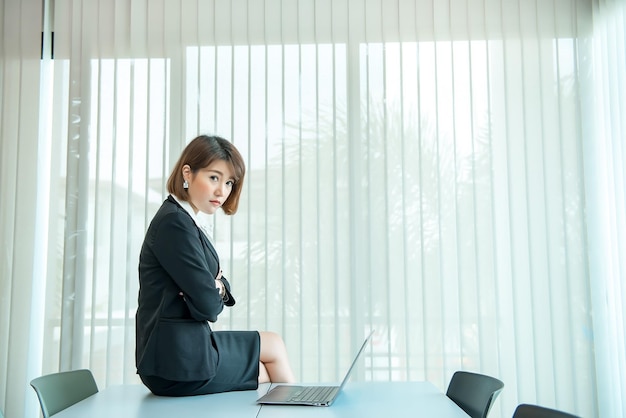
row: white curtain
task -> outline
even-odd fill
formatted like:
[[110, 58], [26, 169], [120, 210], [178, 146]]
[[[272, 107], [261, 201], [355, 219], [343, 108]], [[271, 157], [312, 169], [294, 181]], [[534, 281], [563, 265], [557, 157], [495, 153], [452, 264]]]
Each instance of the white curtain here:
[[585, 40], [583, 47], [585, 61], [590, 63], [581, 72], [580, 88], [582, 121], [586, 200], [586, 232], [588, 237], [589, 281], [588, 286], [592, 304], [595, 364], [597, 377], [598, 417], [626, 416], [626, 380], [624, 371], [626, 366], [626, 279], [626, 266], [624, 256], [626, 252], [626, 166], [626, 35], [626, 1], [593, 1], [593, 36]]
[[211, 218], [216, 246], [239, 303], [224, 313], [213, 328], [273, 330], [283, 334], [299, 381], [339, 381], [367, 330], [377, 330], [357, 380], [430, 380], [444, 392], [453, 371], [463, 369], [498, 376], [506, 385], [489, 416], [510, 417], [517, 403], [536, 403], [589, 417], [613, 417], [626, 415], [624, 324], [624, 260], [626, 230], [624, 196], [626, 55], [623, 1], [427, 0], [212, 0], [45, 0], [0, 0], [0, 159], [0, 234], [3, 244], [0, 266], [0, 406], [9, 418], [40, 413], [28, 380], [48, 372], [86, 367], [94, 370], [99, 386], [137, 382], [134, 365], [134, 314], [136, 306], [138, 254], [147, 225], [165, 197], [165, 180], [184, 145], [199, 133], [217, 134], [232, 140], [245, 157], [248, 169], [239, 213]]

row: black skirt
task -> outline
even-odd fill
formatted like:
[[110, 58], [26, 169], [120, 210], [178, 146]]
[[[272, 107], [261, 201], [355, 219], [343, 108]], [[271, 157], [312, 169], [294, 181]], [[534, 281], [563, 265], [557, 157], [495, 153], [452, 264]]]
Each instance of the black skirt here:
[[141, 380], [155, 395], [164, 396], [189, 396], [243, 390], [253, 390], [258, 388], [260, 345], [260, 337], [258, 331], [217, 331], [212, 334], [219, 357], [215, 378], [210, 380], [181, 382], [164, 379], [157, 376], [140, 376]]

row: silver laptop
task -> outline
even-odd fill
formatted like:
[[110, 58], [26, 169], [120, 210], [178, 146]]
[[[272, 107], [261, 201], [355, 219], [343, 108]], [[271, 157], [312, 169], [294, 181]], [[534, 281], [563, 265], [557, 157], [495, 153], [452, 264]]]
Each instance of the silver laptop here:
[[304, 386], [290, 385], [279, 385], [273, 388], [266, 394], [257, 400], [257, 403], [264, 404], [287, 405], [327, 406], [331, 405], [337, 397], [347, 382], [360, 357], [375, 331], [371, 331], [366, 338], [354, 359], [343, 380], [339, 386], [316, 386], [308, 385]]

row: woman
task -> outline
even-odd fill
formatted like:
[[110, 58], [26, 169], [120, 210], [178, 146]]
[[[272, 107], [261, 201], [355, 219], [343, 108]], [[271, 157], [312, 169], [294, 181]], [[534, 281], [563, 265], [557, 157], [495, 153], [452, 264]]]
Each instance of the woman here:
[[229, 141], [219, 137], [199, 136], [190, 142], [182, 153], [167, 182], [168, 196], [154, 217], [146, 233], [139, 260], [139, 294], [136, 318], [136, 361], [137, 371], [144, 384], [156, 395], [171, 396], [186, 396], [240, 390], [257, 389], [258, 383], [273, 382], [294, 382], [283, 339], [275, 333], [251, 331], [212, 331], [208, 322], [215, 322], [225, 306], [233, 306], [235, 302], [229, 282], [223, 277], [218, 256], [210, 241], [197, 222], [197, 213], [213, 214], [220, 208], [230, 216], [237, 211], [246, 166], [239, 152]]

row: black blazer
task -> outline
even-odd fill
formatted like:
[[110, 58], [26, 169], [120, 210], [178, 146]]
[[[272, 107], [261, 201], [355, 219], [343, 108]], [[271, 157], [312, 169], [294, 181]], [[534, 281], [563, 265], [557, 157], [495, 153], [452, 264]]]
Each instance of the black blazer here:
[[220, 297], [214, 280], [220, 270], [218, 255], [207, 237], [197, 226], [187, 211], [180, 206], [173, 197], [169, 196], [156, 213], [147, 231], [139, 258], [139, 293], [136, 317], [136, 363], [138, 375], [155, 376], [176, 381], [211, 380], [215, 374], [218, 356], [212, 340], [212, 331], [208, 322], [215, 322], [225, 305], [232, 306], [236, 302], [230, 293], [230, 284], [222, 277], [226, 290], [225, 298]]

